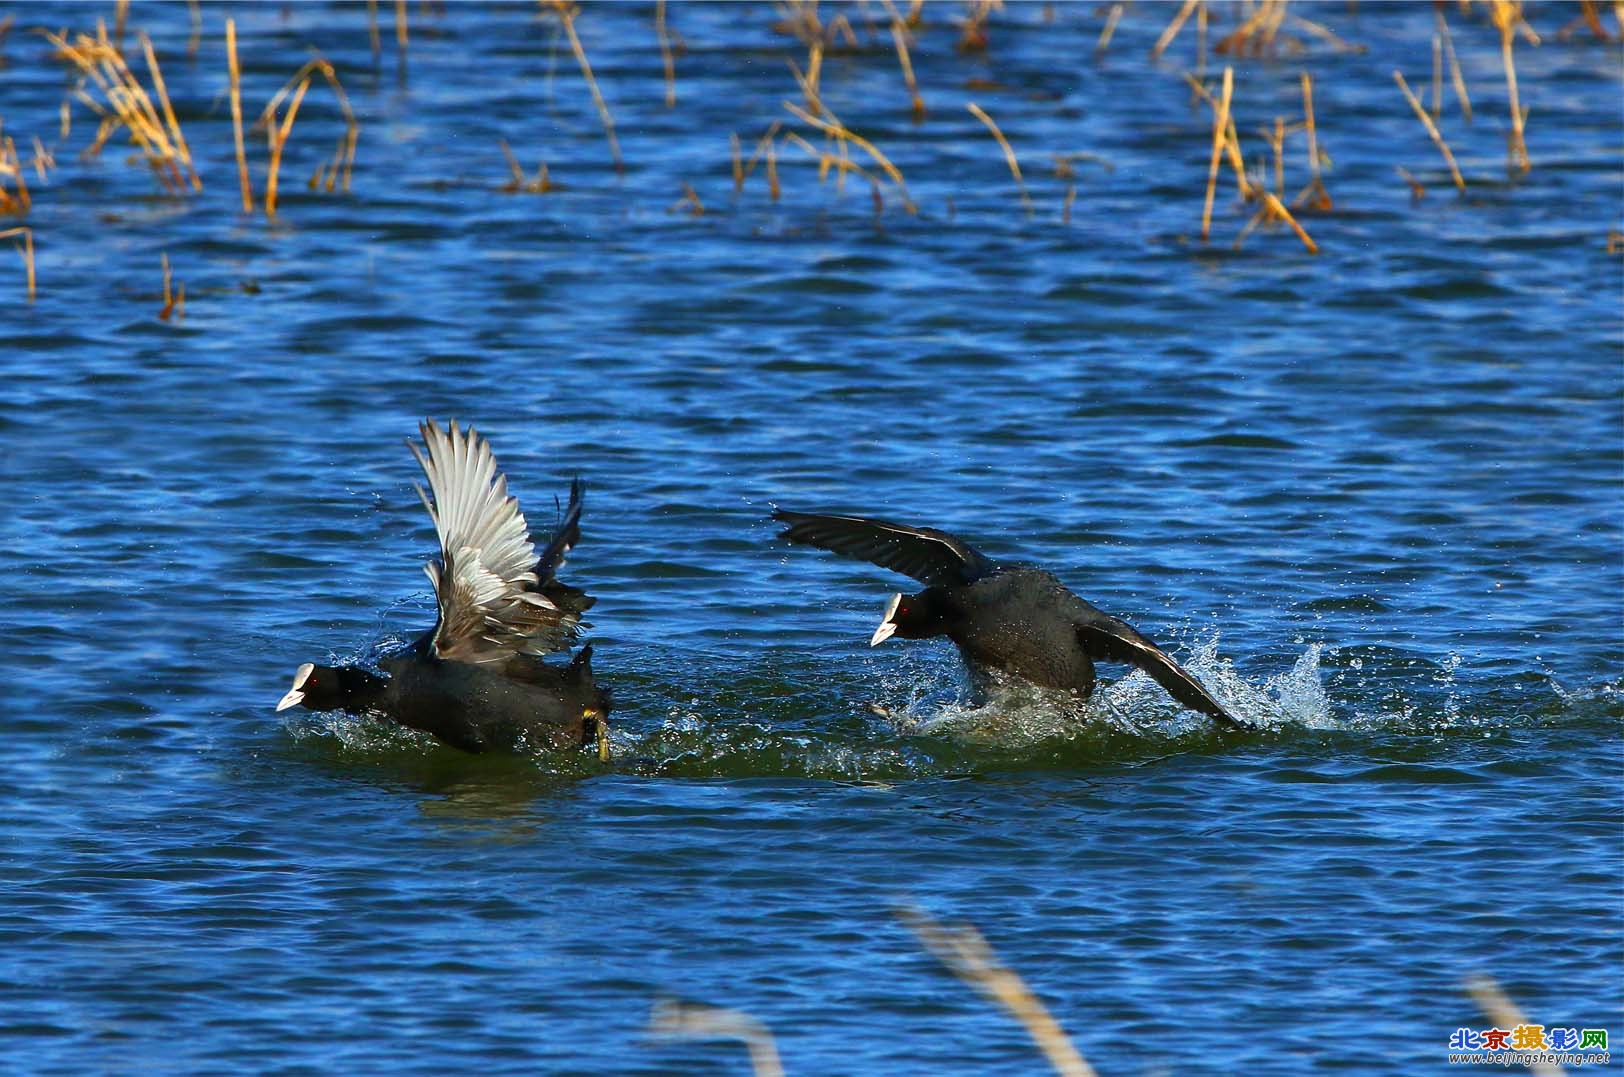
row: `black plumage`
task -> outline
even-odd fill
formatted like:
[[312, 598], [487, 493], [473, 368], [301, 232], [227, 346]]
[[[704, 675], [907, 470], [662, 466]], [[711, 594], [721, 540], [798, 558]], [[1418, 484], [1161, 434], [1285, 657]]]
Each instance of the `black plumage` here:
[[555, 577], [568, 552], [578, 542], [584, 490], [579, 478], [572, 483], [569, 503], [548, 545], [537, 557], [524, 518], [497, 467], [488, 443], [472, 427], [463, 433], [453, 421], [448, 432], [429, 420], [419, 426], [427, 450], [411, 446], [428, 480], [429, 491], [418, 489], [440, 539], [440, 558], [424, 566], [437, 592], [437, 622], [406, 650], [379, 663], [382, 676], [358, 667], [301, 666], [277, 710], [299, 705], [312, 709], [375, 714], [469, 752], [578, 746], [601, 736], [609, 705], [608, 694], [594, 683], [589, 645], [564, 666], [543, 662], [542, 655], [569, 649], [594, 598]]
[[1095, 686], [1094, 661], [1126, 662], [1142, 669], [1183, 705], [1233, 727], [1244, 728], [1202, 685], [1159, 646], [1127, 624], [1078, 597], [1047, 570], [995, 563], [959, 538], [942, 531], [853, 516], [806, 514], [777, 508], [773, 518], [787, 525], [779, 537], [794, 543], [811, 545], [897, 571], [928, 585], [916, 595], [894, 595], [872, 643], [878, 643], [894, 634], [903, 638], [949, 637], [957, 646], [973, 677], [984, 680], [989, 673], [1009, 674], [1041, 687], [1071, 690], [1086, 698]]

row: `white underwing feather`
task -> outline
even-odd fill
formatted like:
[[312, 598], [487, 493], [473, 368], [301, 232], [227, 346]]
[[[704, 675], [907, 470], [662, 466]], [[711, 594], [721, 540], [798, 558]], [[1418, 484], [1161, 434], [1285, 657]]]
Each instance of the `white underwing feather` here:
[[430, 420], [419, 425], [425, 448], [408, 443], [429, 484], [416, 488], [435, 526], [441, 546], [441, 560], [424, 565], [439, 601], [440, 617], [433, 643], [441, 658], [480, 663], [504, 660], [515, 653], [546, 654], [567, 639], [578, 619], [535, 590], [537, 554], [517, 500], [508, 494], [506, 478], [499, 472], [488, 442], [472, 428], [462, 431], [454, 421], [446, 431]]

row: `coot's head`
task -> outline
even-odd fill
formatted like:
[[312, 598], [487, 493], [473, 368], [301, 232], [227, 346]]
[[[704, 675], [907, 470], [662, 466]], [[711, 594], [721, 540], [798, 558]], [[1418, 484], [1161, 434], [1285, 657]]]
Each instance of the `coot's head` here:
[[933, 588], [915, 595], [895, 594], [889, 599], [882, 621], [871, 638], [870, 645], [876, 646], [894, 635], [906, 639], [923, 639], [946, 633], [945, 612], [941, 595]]
[[304, 663], [297, 668], [291, 687], [275, 707], [278, 712], [298, 705], [317, 711], [342, 709], [348, 693], [344, 671], [336, 668]]

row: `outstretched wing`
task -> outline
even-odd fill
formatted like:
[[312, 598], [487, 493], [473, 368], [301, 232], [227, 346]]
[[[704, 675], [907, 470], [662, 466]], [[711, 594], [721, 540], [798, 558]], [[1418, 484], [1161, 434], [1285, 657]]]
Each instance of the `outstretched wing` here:
[[[431, 420], [419, 424], [426, 451], [410, 446], [428, 481], [429, 491], [416, 487], [434, 522], [441, 546], [441, 558], [424, 566], [438, 597], [439, 619], [432, 636], [435, 654], [442, 659], [475, 663], [501, 661], [518, 653], [545, 654], [569, 641], [584, 605], [561, 603], [547, 594], [526, 522], [497, 467], [488, 442], [470, 427], [465, 433], [453, 421], [446, 432]], [[557, 539], [547, 552], [554, 557], [548, 577], [574, 538], [560, 545]], [[579, 490], [572, 497], [572, 527], [559, 529], [578, 533]]]
[[992, 572], [997, 566], [960, 539], [939, 530], [911, 527], [885, 521], [851, 516], [805, 514], [776, 508], [772, 518], [788, 525], [779, 537], [797, 543], [812, 545], [848, 557], [864, 560], [914, 578], [929, 586], [970, 583]]
[[1093, 659], [1129, 663], [1144, 671], [1183, 705], [1236, 728], [1249, 728], [1232, 715], [1209, 693], [1205, 687], [1156, 644], [1122, 621], [1092, 608], [1089, 618], [1078, 623], [1077, 632], [1084, 651]]

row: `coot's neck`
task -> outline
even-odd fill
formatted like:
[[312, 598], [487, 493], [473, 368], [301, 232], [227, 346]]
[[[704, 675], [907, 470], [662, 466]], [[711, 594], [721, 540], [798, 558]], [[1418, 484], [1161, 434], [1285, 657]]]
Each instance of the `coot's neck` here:
[[362, 713], [378, 706], [389, 682], [365, 669], [354, 667], [341, 667], [336, 670], [342, 709], [350, 713]]

